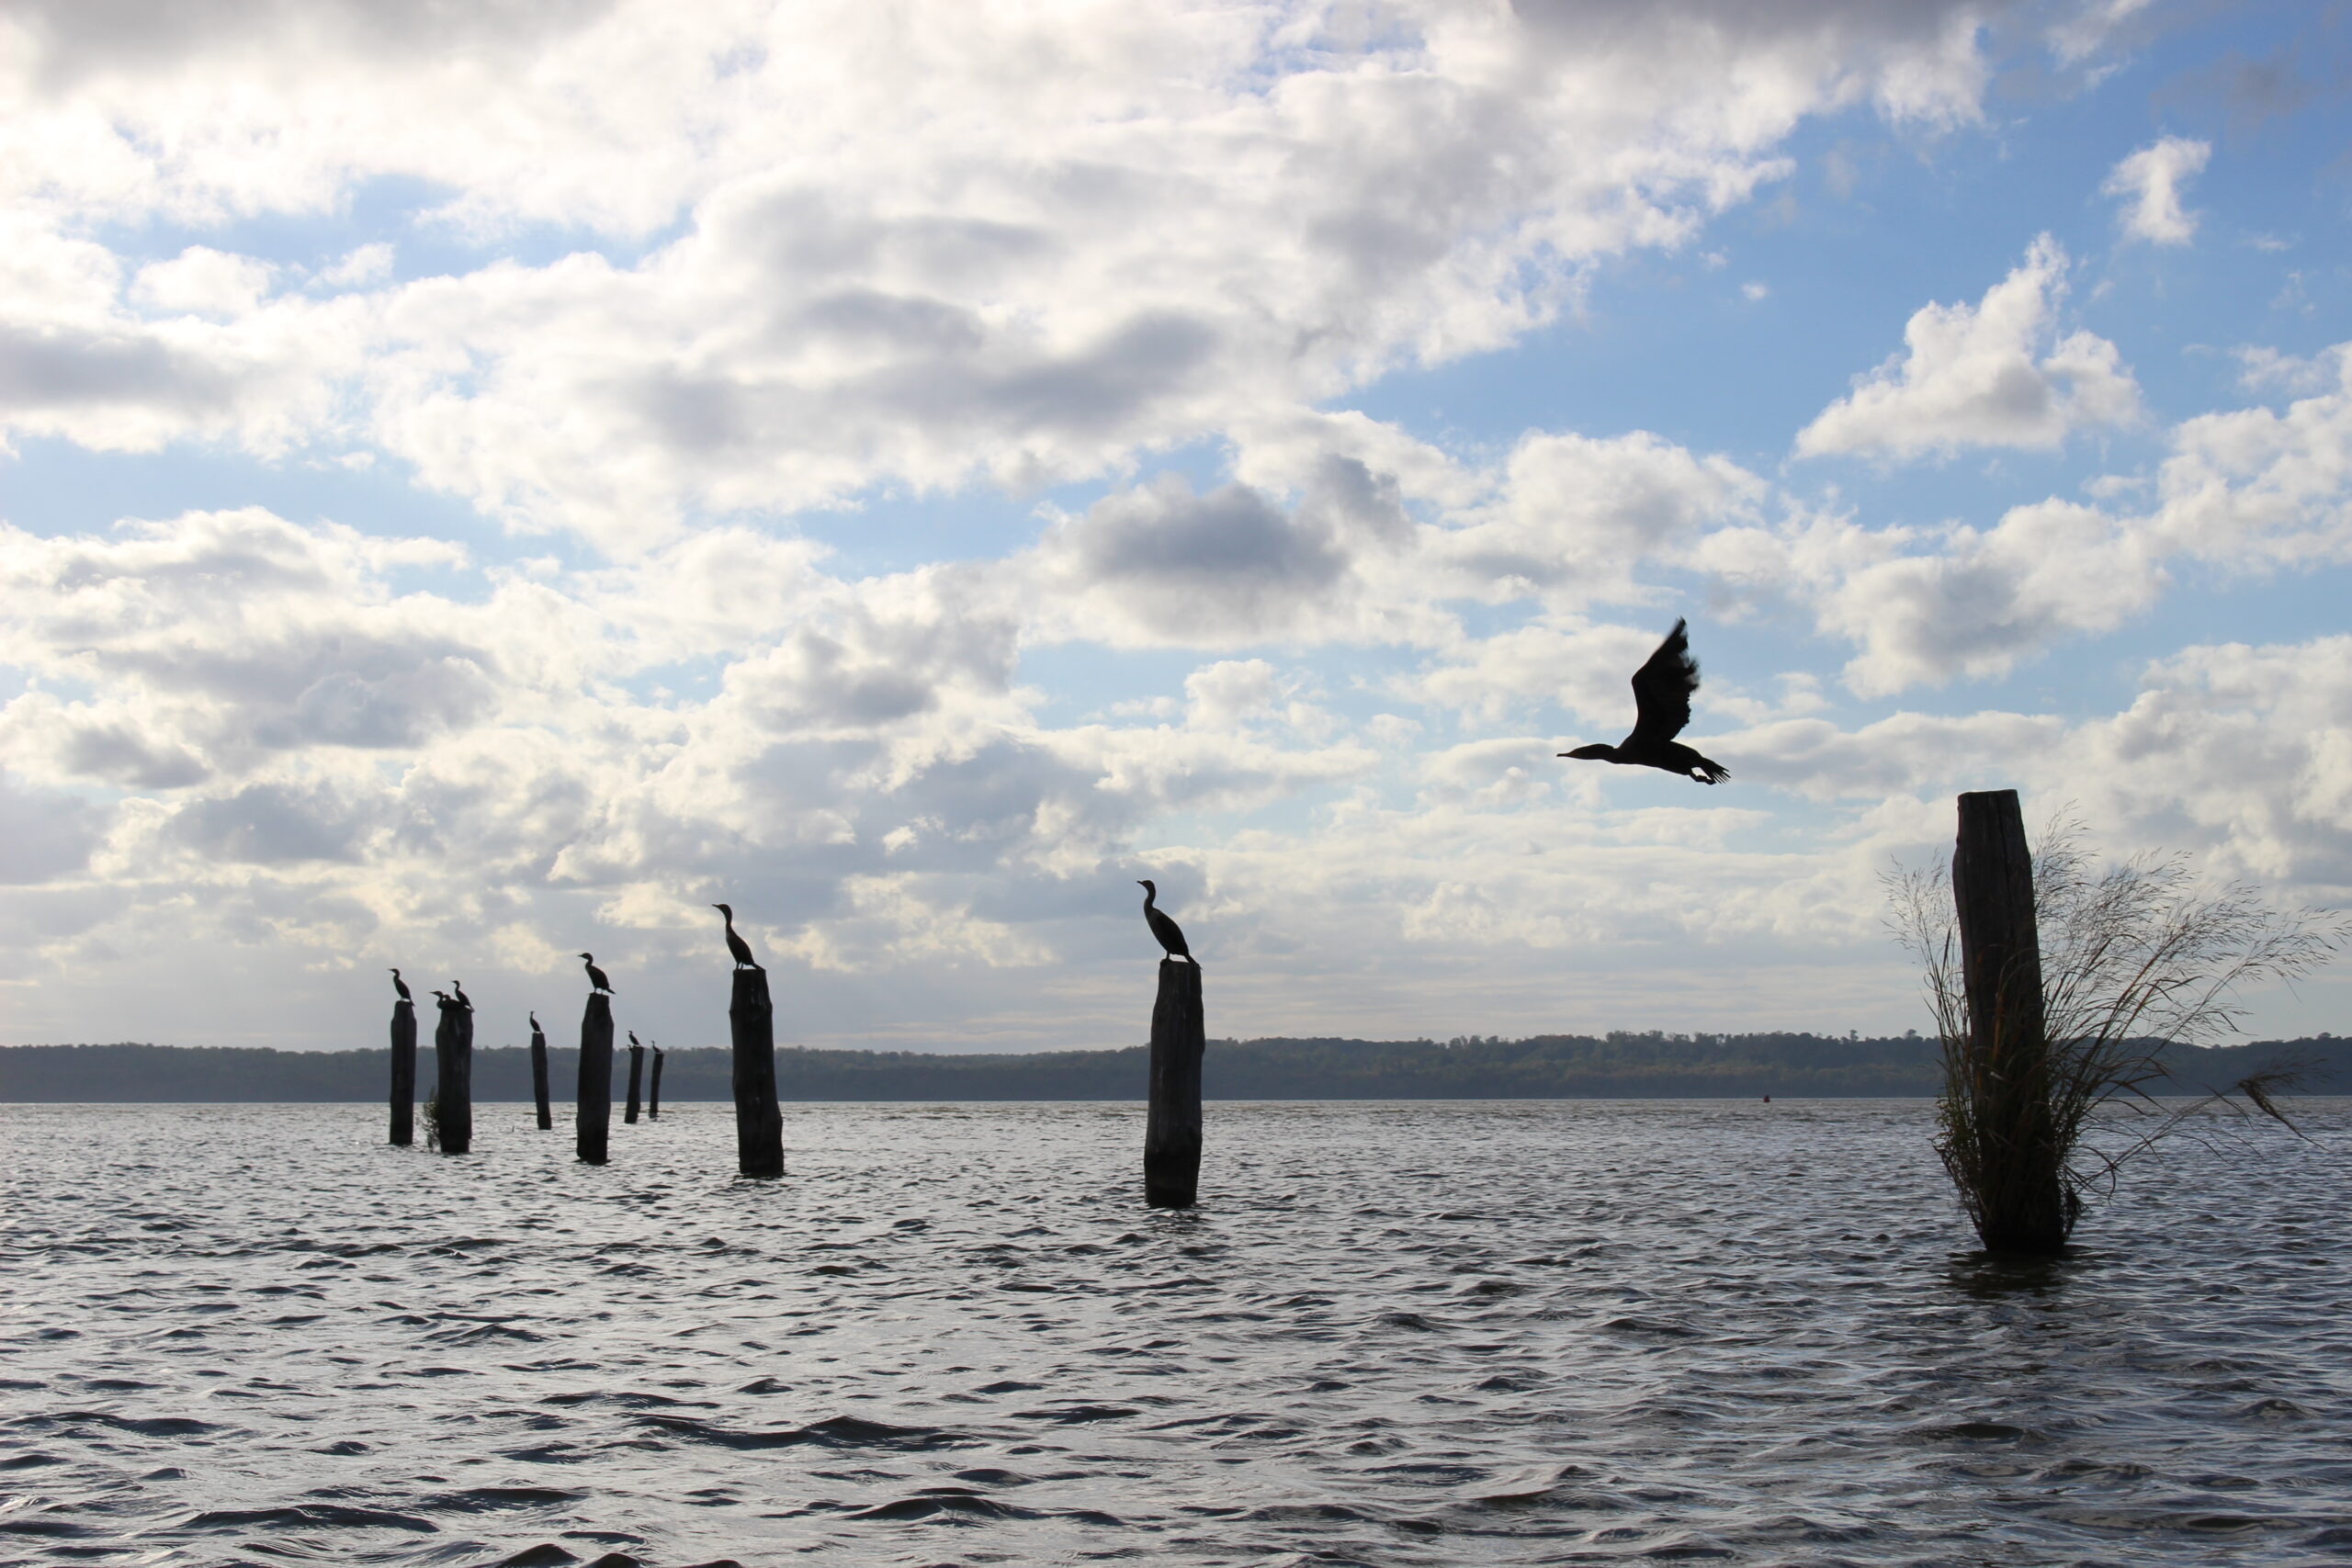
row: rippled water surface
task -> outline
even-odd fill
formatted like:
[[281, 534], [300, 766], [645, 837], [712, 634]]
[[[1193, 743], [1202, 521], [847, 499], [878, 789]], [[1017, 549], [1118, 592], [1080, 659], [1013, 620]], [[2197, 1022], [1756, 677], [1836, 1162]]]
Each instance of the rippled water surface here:
[[1913, 1101], [1211, 1105], [1202, 1209], [1154, 1214], [1139, 1202], [1140, 1110], [1098, 1105], [786, 1108], [789, 1179], [765, 1185], [733, 1179], [731, 1111], [698, 1103], [615, 1134], [615, 1163], [592, 1170], [516, 1105], [481, 1107], [471, 1157], [383, 1148], [379, 1110], [341, 1107], [0, 1107], [0, 1562], [174, 1563], [1553, 1563], [1649, 1559], [1804, 1563], [2352, 1562], [2352, 1101], [2307, 1102], [2309, 1143], [2178, 1144], [2087, 1224], [2078, 1255], [2043, 1269], [2001, 1269], [1973, 1256], [1928, 1149], [1928, 1108]]

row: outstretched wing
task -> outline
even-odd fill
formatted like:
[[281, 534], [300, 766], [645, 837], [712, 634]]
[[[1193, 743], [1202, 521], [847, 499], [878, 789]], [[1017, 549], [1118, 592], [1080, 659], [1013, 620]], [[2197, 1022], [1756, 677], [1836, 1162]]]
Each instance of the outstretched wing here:
[[1664, 742], [1673, 739], [1688, 724], [1691, 716], [1690, 699], [1700, 682], [1699, 668], [1688, 650], [1687, 622], [1680, 620], [1632, 679], [1638, 716], [1628, 742]]

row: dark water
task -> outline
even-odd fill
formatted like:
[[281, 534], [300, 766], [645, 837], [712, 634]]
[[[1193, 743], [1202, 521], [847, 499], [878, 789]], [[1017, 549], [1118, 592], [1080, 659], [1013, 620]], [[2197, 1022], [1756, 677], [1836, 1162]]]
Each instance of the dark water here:
[[2311, 1110], [2312, 1145], [2177, 1145], [2087, 1226], [2079, 1256], [2043, 1269], [2000, 1269], [1973, 1257], [1926, 1146], [1927, 1108], [1915, 1102], [1212, 1105], [1203, 1210], [1154, 1215], [1136, 1201], [1139, 1111], [1104, 1105], [789, 1108], [786, 1183], [733, 1180], [729, 1112], [707, 1104], [615, 1134], [616, 1164], [588, 1170], [519, 1106], [484, 1107], [471, 1158], [380, 1148], [380, 1112], [364, 1107], [0, 1108], [0, 1562], [699, 1562], [1462, 1564], [1684, 1560], [1798, 1563], [2352, 1562], [2352, 1101]]

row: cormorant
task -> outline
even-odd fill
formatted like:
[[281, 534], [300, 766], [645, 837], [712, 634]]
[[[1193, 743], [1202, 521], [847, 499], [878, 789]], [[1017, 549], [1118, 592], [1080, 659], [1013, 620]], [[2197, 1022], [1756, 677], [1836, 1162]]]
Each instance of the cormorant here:
[[390, 971], [398, 996], [402, 1001], [413, 1001], [410, 988], [401, 977], [400, 969], [394, 966]]
[[1636, 723], [1625, 740], [1615, 746], [1601, 743], [1589, 744], [1557, 755], [1561, 757], [1658, 768], [1711, 786], [1730, 777], [1729, 770], [1674, 739], [1690, 721], [1690, 698], [1700, 683], [1699, 668], [1689, 653], [1686, 621], [1679, 618], [1673, 629], [1632, 679], [1637, 711]]
[[452, 980], [452, 987], [457, 1002], [466, 1010], [473, 1010], [469, 998], [464, 993], [461, 981]]
[[585, 964], [586, 973], [592, 986], [592, 993], [599, 991], [612, 995], [612, 988], [604, 971], [594, 964], [592, 953], [583, 952], [578, 955]]
[[1146, 921], [1154, 937], [1170, 956], [1183, 957], [1198, 966], [1198, 960], [1190, 953], [1186, 940], [1181, 929], [1171, 918], [1155, 907], [1156, 886], [1153, 881], [1139, 879], [1138, 884], [1148, 890], [1143, 910]]
[[710, 906], [722, 913], [725, 919], [725, 942], [738, 968], [760, 969], [747, 941], [738, 934], [733, 927], [731, 907], [724, 902]]
[[431, 993], [436, 1000], [436, 1005], [445, 1009], [452, 1004], [452, 999], [447, 993], [435, 989]]
[[533, 1032], [543, 1032], [536, 1018], [535, 1009], [528, 1013], [529, 1023]]
[[642, 1049], [642, 1046], [633, 1031], [628, 1031], [628, 1036], [632, 1049]]

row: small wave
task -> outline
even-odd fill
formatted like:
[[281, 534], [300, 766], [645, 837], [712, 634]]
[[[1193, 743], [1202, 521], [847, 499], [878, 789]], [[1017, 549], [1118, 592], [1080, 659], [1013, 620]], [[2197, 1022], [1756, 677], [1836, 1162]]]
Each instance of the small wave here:
[[724, 1427], [692, 1418], [654, 1415], [638, 1417], [641, 1423], [680, 1437], [739, 1450], [811, 1445], [827, 1448], [921, 1450], [967, 1444], [968, 1438], [938, 1428], [897, 1426], [848, 1416], [831, 1417], [796, 1427], [774, 1431], [749, 1431]]
[[331, 1527], [349, 1529], [393, 1529], [417, 1533], [437, 1533], [439, 1528], [429, 1520], [407, 1514], [334, 1504], [320, 1503], [251, 1509], [216, 1509], [198, 1512], [181, 1521], [179, 1528], [194, 1529], [221, 1529], [257, 1526], [299, 1527]]

